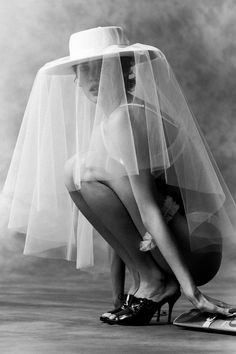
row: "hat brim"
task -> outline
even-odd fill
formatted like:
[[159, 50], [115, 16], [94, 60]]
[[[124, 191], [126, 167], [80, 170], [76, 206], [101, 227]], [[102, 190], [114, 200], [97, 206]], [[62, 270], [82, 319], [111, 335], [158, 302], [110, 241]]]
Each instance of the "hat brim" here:
[[133, 47], [131, 50], [130, 46], [126, 48], [120, 48], [116, 50], [101, 53], [97, 55], [92, 54], [77, 58], [73, 59], [72, 60], [70, 56], [64, 57], [47, 63], [39, 70], [49, 75], [75, 75], [74, 66], [79, 64], [85, 62], [92, 60], [97, 60], [102, 58], [106, 58], [113, 57], [116, 55], [123, 56], [133, 56], [137, 52], [144, 52], [148, 51], [150, 56], [153, 56], [154, 52], [157, 53], [158, 49], [154, 47], [150, 46], [146, 46], [145, 50], [143, 49]]

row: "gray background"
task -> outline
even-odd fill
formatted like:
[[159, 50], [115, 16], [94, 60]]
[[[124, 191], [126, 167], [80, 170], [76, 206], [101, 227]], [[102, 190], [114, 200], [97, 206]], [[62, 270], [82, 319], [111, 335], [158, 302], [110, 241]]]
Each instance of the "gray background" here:
[[[36, 72], [45, 62], [68, 55], [68, 41], [71, 33], [96, 26], [117, 25], [123, 26], [131, 42], [145, 43], [159, 47], [166, 55], [182, 87], [189, 104], [203, 131], [221, 171], [234, 197], [236, 197], [236, 124], [235, 120], [236, 102], [235, 98], [236, 86], [235, 74], [236, 70], [236, 1], [232, 0], [118, 0], [14, 0], [8, 1], [0, 0], [0, 51], [1, 55], [0, 78], [0, 186], [2, 186], [6, 175], [28, 97]], [[0, 273], [3, 277], [12, 274], [58, 274], [64, 272], [74, 272], [74, 264], [22, 256], [23, 237], [1, 231], [0, 246]]]

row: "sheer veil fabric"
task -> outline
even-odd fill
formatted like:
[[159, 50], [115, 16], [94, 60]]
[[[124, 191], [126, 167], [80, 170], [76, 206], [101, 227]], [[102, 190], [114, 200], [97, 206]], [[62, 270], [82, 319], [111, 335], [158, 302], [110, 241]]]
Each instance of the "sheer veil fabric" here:
[[[126, 176], [138, 175], [145, 169], [149, 170], [153, 177], [168, 186], [178, 188], [181, 196], [189, 230], [191, 249], [197, 252], [213, 242], [221, 242], [220, 238], [213, 238], [211, 233], [204, 232], [204, 225], [208, 231], [210, 226], [221, 234], [225, 250], [235, 247], [236, 207], [194, 118], [172, 70], [164, 54], [156, 48], [137, 43], [126, 47], [126, 55], [117, 52], [105, 51], [96, 61], [99, 74], [91, 94], [97, 99], [93, 101], [88, 98], [81, 83], [80, 70], [76, 75], [74, 70], [64, 74], [48, 73], [45, 65], [37, 73], [25, 112], [2, 195], [10, 200], [9, 227], [26, 234], [24, 253], [46, 257], [62, 258], [76, 261], [76, 268], [87, 268], [103, 261], [103, 252], [107, 252], [107, 245], [94, 231], [92, 226], [72, 202], [64, 182], [64, 166], [70, 158], [74, 163], [74, 190], [80, 190], [83, 181], [97, 180], [105, 181]], [[132, 59], [132, 67], [128, 77], [135, 82], [132, 88], [128, 88], [122, 68], [122, 59], [124, 55]], [[88, 60], [82, 70], [88, 70], [87, 66], [94, 58]]]

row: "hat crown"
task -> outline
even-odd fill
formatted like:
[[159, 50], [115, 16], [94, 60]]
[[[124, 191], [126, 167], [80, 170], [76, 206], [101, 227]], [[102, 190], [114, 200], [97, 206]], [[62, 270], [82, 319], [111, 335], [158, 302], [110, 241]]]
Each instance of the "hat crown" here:
[[86, 54], [90, 55], [93, 53], [98, 54], [104, 50], [108, 47], [114, 45], [129, 45], [129, 41], [125, 35], [123, 30], [121, 27], [113, 26], [107, 27], [99, 27], [86, 30], [75, 33], [70, 36], [69, 47], [70, 55], [71, 59], [86, 55]]

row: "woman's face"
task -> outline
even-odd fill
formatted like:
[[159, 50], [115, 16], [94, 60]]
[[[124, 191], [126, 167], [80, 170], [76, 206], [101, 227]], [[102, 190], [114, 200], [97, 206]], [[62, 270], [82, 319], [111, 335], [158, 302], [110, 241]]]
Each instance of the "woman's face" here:
[[95, 103], [97, 102], [98, 93], [99, 87], [100, 76], [101, 72], [102, 61], [103, 60], [99, 59], [97, 60], [89, 61], [84, 63], [78, 64], [77, 69], [77, 77], [79, 77], [79, 86], [81, 86], [85, 94], [89, 100]]

